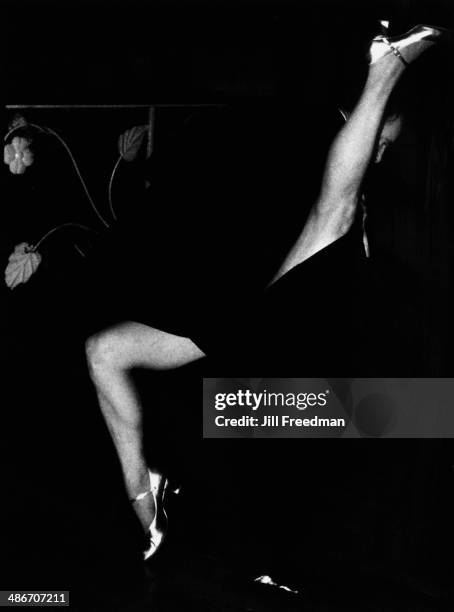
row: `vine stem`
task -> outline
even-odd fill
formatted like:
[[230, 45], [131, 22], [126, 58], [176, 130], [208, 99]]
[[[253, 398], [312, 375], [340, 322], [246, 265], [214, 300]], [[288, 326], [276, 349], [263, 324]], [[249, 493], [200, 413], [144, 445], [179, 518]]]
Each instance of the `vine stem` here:
[[[89, 192], [86, 184], [83, 178], [76, 161], [69, 147], [64, 139], [56, 132], [47, 126], [44, 128], [36, 124], [28, 123], [27, 125], [32, 127], [43, 133], [46, 133], [54, 136], [64, 148], [68, 154], [73, 164], [73, 166], [81, 183], [93, 210], [99, 219], [106, 228], [110, 227], [98, 210]], [[4, 140], [5, 141], [17, 130], [26, 126], [18, 125], [13, 128], [5, 135]]]
[[33, 248], [35, 252], [43, 242], [54, 233], [60, 229], [68, 227], [77, 227], [91, 232], [95, 231], [88, 227], [81, 224], [75, 223], [65, 223], [54, 227], [45, 234], [38, 242]]
[[120, 155], [116, 162], [115, 166], [114, 167], [110, 178], [108, 192], [109, 208], [112, 216], [115, 221], [117, 221], [117, 217], [114, 210], [113, 206], [112, 195], [112, 187], [114, 178], [116, 174], [116, 172], [122, 159], [122, 156]]
[[50, 128], [46, 127], [45, 131], [55, 136], [65, 149], [70, 157], [76, 172], [83, 187], [93, 210], [105, 227], [109, 228], [110, 226], [104, 219], [98, 210], [89, 192], [85, 182], [79, 169], [76, 161], [69, 147], [66, 143], [64, 139], [56, 132]]
[[34, 128], [43, 133], [46, 133], [46, 130], [42, 127], [36, 124], [31, 123], [27, 123], [23, 125], [17, 125], [10, 129], [4, 137], [4, 141], [6, 142], [9, 137], [16, 131], [20, 129], [25, 127], [30, 126]]

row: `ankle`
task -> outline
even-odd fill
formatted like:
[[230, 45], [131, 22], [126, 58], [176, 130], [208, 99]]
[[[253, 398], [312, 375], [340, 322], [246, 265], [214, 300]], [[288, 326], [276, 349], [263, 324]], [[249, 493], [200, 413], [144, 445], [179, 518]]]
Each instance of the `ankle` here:
[[136, 471], [125, 475], [125, 485], [129, 498], [133, 499], [142, 493], [149, 491], [151, 488], [150, 482], [150, 478], [147, 470], [140, 469], [142, 470]]
[[374, 66], [370, 67], [364, 91], [365, 96], [373, 106], [378, 106], [380, 109], [385, 107], [390, 96], [405, 69], [403, 65], [396, 64], [387, 68]]
[[389, 54], [378, 62], [370, 65], [369, 68], [366, 87], [370, 87], [380, 91], [387, 92], [392, 89], [403, 73], [405, 69], [405, 65], [393, 55]]

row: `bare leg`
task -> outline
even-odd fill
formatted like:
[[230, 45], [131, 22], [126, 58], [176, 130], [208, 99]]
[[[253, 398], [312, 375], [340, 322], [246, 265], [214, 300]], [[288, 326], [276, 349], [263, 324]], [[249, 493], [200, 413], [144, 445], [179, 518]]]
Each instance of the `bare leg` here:
[[[91, 377], [97, 393], [101, 410], [111, 435], [119, 457], [129, 498], [133, 498], [141, 492], [149, 490], [150, 484], [143, 449], [142, 409], [129, 373], [132, 367], [146, 367], [156, 370], [163, 370], [183, 366], [204, 356], [203, 352], [188, 338], [179, 337], [138, 323], [124, 323], [100, 333], [87, 341], [87, 358]], [[155, 511], [153, 497], [149, 495], [133, 506], [144, 528], [147, 529], [153, 518]]]
[[371, 159], [389, 95], [404, 70], [404, 64], [391, 54], [370, 66], [367, 80], [361, 96], [354, 110], [336, 137], [330, 149], [328, 156], [319, 196], [311, 210], [302, 232], [272, 282], [274, 282], [296, 265], [304, 261], [345, 234], [349, 229], [354, 219], [357, 205], [360, 198], [362, 182]]

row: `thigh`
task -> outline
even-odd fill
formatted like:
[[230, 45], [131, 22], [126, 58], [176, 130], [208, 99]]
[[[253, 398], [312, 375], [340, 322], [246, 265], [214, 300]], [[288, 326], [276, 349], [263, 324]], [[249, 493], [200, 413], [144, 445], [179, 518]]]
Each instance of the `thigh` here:
[[125, 368], [146, 367], [162, 370], [180, 367], [203, 357], [204, 353], [198, 348], [190, 338], [180, 336], [136, 322], [124, 322], [102, 332], [104, 348], [105, 351], [115, 353], [115, 362]]

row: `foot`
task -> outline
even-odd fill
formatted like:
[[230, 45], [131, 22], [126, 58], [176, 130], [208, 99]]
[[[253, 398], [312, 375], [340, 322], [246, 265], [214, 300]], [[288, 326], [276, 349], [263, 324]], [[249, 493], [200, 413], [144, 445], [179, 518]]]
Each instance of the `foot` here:
[[147, 489], [139, 493], [131, 500], [134, 505], [134, 508], [147, 537], [147, 544], [144, 553], [144, 560], [149, 559], [159, 548], [165, 535], [167, 527], [167, 516], [163, 504], [168, 481], [159, 473], [148, 471], [147, 477], [148, 481]]
[[147, 532], [150, 526], [153, 522], [156, 514], [156, 507], [153, 494], [150, 489], [147, 495], [139, 499], [132, 500], [134, 510], [142, 526], [144, 532]]
[[437, 40], [444, 34], [441, 30], [427, 26], [417, 26], [401, 37], [393, 37], [391, 38], [386, 35], [380, 35], [374, 38], [371, 44], [370, 51], [370, 65], [374, 64], [378, 62], [389, 62], [398, 59], [404, 66], [408, 65], [418, 58], [421, 54], [435, 44]]
[[145, 532], [147, 532], [155, 517], [156, 511], [155, 497], [163, 478], [161, 474], [150, 470], [145, 473], [134, 486], [128, 488], [130, 494], [130, 498], [134, 509]]

